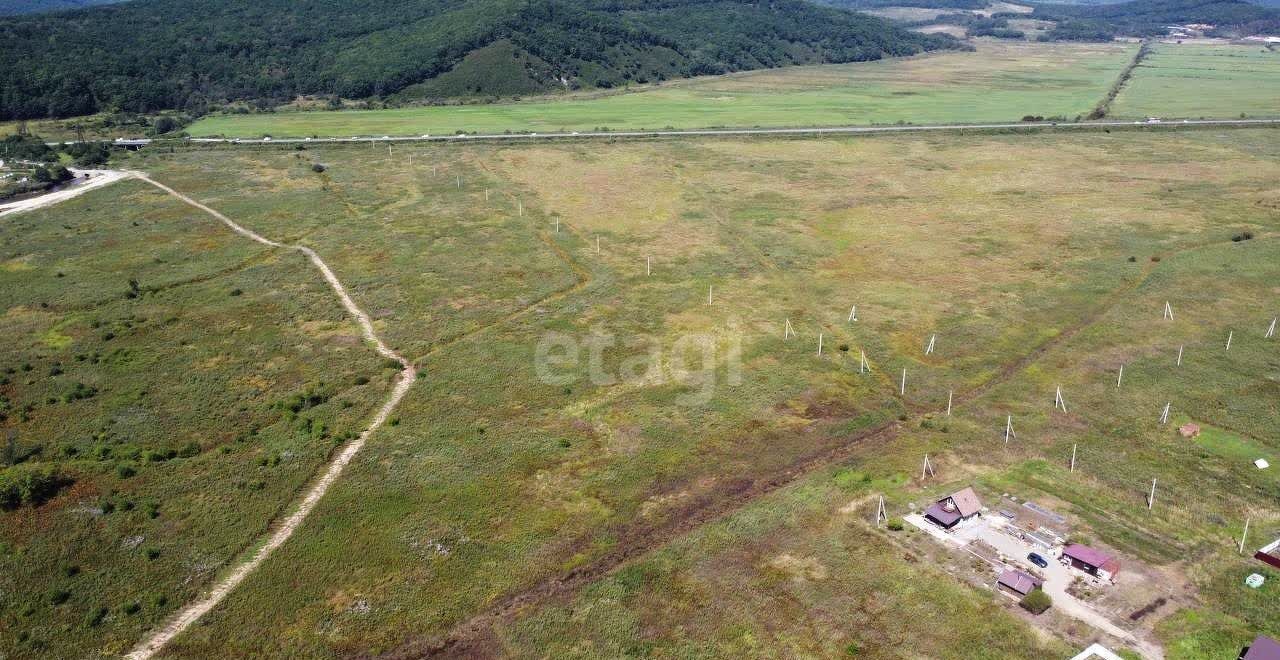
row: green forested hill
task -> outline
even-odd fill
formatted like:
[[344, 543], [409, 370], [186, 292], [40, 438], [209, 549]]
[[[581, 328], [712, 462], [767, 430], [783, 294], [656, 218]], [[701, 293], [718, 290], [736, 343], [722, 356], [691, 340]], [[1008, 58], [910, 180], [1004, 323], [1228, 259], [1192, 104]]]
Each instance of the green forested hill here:
[[1117, 35], [1146, 36], [1164, 34], [1168, 25], [1199, 23], [1215, 25], [1227, 37], [1234, 31], [1249, 34], [1274, 32], [1280, 28], [1280, 11], [1240, 0], [1131, 0], [1126, 2], [1090, 5], [1048, 4], [1037, 4], [1032, 17], [1056, 21], [1058, 25], [1048, 34], [1049, 38], [1091, 40], [1106, 39]]
[[0, 0], [0, 16], [27, 14], [75, 9], [124, 1], [125, 0]]
[[81, 115], [107, 109], [138, 111], [178, 108], [199, 112], [212, 103], [247, 99], [281, 102], [305, 93], [360, 98], [398, 93], [421, 97], [516, 94], [576, 87], [606, 87], [660, 79], [802, 63], [859, 61], [953, 46], [951, 38], [911, 33], [872, 17], [795, 0], [392, 0], [138, 0], [113, 6], [54, 14], [0, 19], [0, 119]]

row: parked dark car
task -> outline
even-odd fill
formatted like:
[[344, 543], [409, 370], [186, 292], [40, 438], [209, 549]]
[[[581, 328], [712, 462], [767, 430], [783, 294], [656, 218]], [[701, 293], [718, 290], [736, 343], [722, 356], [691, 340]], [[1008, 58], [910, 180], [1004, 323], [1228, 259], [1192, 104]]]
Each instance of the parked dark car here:
[[1047, 560], [1040, 555], [1036, 553], [1030, 553], [1027, 557], [1027, 559], [1037, 566], [1041, 568], [1046, 568], [1048, 564]]

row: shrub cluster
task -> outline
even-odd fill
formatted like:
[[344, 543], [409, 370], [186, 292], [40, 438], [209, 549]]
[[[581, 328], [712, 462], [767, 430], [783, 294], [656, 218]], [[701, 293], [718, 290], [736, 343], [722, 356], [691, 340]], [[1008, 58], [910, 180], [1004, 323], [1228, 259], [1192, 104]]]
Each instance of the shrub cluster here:
[[10, 510], [25, 505], [38, 506], [56, 495], [59, 491], [73, 483], [72, 479], [64, 475], [51, 466], [23, 464], [7, 468], [0, 472], [0, 509]]

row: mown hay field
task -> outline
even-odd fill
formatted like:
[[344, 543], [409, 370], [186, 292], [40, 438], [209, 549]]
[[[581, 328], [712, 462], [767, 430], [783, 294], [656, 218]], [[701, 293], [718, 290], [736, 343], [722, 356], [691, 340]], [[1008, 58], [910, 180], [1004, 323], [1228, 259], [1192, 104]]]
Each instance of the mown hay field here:
[[244, 115], [213, 115], [200, 120], [187, 129], [194, 136], [277, 137], [449, 134], [457, 132], [534, 132], [679, 128], [797, 126], [914, 123], [949, 123], [1017, 121], [1026, 115], [1073, 117], [1088, 113], [1103, 96], [1136, 51], [1133, 44], [1033, 44], [983, 40], [974, 52], [951, 52], [865, 63], [786, 68], [678, 81], [612, 94], [510, 103], [332, 112], [286, 112]]
[[1152, 116], [1173, 118], [1228, 117], [1280, 117], [1280, 52], [1260, 45], [1213, 45], [1160, 43], [1154, 45], [1152, 54], [1136, 67], [1130, 80], [1112, 104], [1111, 116], [1138, 118]]

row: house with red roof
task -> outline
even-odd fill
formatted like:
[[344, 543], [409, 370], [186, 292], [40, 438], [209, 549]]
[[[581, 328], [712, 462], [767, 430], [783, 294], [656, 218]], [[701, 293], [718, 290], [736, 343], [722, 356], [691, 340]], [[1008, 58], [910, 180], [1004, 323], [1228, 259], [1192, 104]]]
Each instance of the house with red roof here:
[[1113, 556], [1103, 551], [1079, 544], [1069, 544], [1064, 549], [1061, 557], [1063, 562], [1081, 571], [1104, 580], [1113, 582], [1120, 569], [1120, 561]]
[[997, 580], [997, 587], [1003, 591], [1020, 598], [1025, 596], [1032, 591], [1042, 586], [1042, 581], [1029, 574], [1019, 570], [1010, 568], [1003, 571]]
[[983, 505], [971, 487], [967, 487], [959, 491], [940, 499], [926, 509], [925, 518], [947, 530], [951, 529], [960, 522], [979, 516]]
[[1280, 660], [1280, 643], [1273, 639], [1264, 635], [1258, 635], [1250, 646], [1244, 648], [1238, 658], [1238, 660]]

